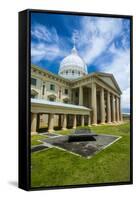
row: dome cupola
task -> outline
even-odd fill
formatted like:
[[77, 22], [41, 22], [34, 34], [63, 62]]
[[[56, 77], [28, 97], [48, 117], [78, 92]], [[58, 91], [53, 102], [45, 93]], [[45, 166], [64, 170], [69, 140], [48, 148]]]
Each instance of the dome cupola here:
[[84, 61], [83, 60], [78, 54], [76, 47], [74, 46], [72, 50], [71, 49], [71, 54], [66, 57], [61, 61], [59, 71], [59, 75], [65, 78], [70, 79], [76, 79], [85, 75], [88, 74], [87, 69], [87, 67]]

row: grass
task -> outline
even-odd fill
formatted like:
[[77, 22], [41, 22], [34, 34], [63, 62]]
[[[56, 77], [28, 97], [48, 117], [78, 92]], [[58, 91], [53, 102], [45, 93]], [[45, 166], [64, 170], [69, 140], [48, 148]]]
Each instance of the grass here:
[[[122, 138], [113, 144], [90, 159], [85, 158], [76, 156], [65, 151], [60, 150], [55, 148], [53, 148], [39, 152], [32, 153], [31, 160], [32, 167], [31, 170], [31, 186], [34, 187], [59, 186], [69, 185], [92, 184], [101, 183], [124, 182], [130, 182], [130, 130], [129, 123], [118, 125], [110, 125], [94, 126], [90, 129], [96, 133], [122, 136]], [[68, 134], [70, 131], [56, 131], [60, 134]]]
[[38, 145], [43, 143], [37, 140], [43, 139], [48, 137], [47, 136], [41, 135], [32, 135], [31, 138], [31, 146], [33, 146]]

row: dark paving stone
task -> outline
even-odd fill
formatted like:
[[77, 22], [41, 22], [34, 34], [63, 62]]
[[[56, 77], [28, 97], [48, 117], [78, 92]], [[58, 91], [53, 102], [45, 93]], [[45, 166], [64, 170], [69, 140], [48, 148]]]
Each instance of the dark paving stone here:
[[73, 134], [69, 135], [68, 140], [68, 142], [73, 142], [86, 141], [96, 141], [96, 138], [93, 136], [98, 136], [96, 134], [94, 135], [88, 133], [88, 134], [81, 133], [79, 134]]
[[[80, 155], [86, 157], [92, 156], [93, 155], [101, 150], [116, 140], [119, 137], [107, 135], [93, 135], [93, 136], [95, 140], [91, 141], [69, 141], [69, 136], [62, 136], [54, 138], [49, 138], [45, 140], [48, 144], [49, 143], [54, 146], [62, 148], [66, 150]], [[43, 140], [42, 140], [43, 142], [45, 141]]]
[[48, 147], [41, 145], [33, 147], [32, 146], [31, 151], [32, 153], [38, 151], [40, 151], [44, 149], [47, 149]]

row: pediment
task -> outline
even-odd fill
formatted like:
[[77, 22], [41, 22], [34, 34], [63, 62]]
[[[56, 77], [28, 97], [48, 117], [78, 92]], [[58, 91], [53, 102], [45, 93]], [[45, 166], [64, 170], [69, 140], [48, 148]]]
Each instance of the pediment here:
[[112, 74], [108, 74], [104, 73], [106, 74], [98, 74], [98, 77], [104, 82], [118, 92], [121, 93], [121, 91], [117, 82]]

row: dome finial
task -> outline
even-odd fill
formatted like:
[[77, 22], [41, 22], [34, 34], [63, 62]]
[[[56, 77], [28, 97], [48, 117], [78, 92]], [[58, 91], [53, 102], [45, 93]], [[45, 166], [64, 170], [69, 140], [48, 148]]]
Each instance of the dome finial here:
[[75, 44], [76, 40], [74, 36], [73, 38], [73, 47], [71, 52], [73, 53], [71, 54], [77, 54], [77, 50]]

